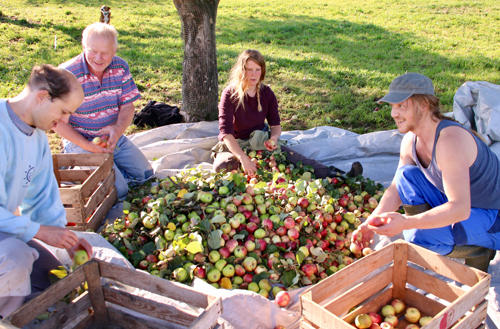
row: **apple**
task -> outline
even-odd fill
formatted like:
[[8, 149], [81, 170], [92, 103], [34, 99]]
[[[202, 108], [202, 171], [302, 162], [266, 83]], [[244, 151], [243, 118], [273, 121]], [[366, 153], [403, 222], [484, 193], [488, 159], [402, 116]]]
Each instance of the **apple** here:
[[372, 320], [372, 323], [380, 324], [382, 321], [382, 316], [379, 314], [375, 312], [369, 312], [368, 314]]
[[365, 329], [370, 328], [371, 324], [372, 326], [372, 321], [370, 316], [368, 314], [362, 313], [363, 314], [358, 314], [355, 318], [355, 324], [357, 328], [361, 329]]
[[219, 195], [227, 195], [229, 193], [229, 189], [228, 187], [224, 185], [225, 186], [220, 186], [218, 190]]
[[419, 320], [421, 316], [420, 312], [417, 308], [413, 307], [408, 307], [406, 310], [405, 315], [405, 319], [410, 322], [413, 323], [417, 323]]
[[394, 327], [398, 324], [398, 317], [395, 315], [389, 315], [384, 318], [384, 322], [386, 322], [390, 324]]
[[251, 257], [246, 257], [243, 261], [243, 263], [242, 264], [246, 271], [250, 272], [254, 271], [257, 265], [257, 261], [255, 258]]
[[207, 276], [208, 281], [213, 283], [218, 282], [221, 276], [221, 272], [216, 268], [214, 267], [208, 271]]
[[210, 262], [213, 263], [217, 262], [221, 257], [220, 253], [216, 250], [211, 250], [208, 256]]
[[306, 209], [309, 205], [309, 201], [308, 199], [304, 197], [300, 197], [297, 202], [297, 203], [301, 208]]
[[280, 307], [285, 307], [289, 304], [290, 300], [291, 299], [289, 294], [287, 291], [281, 290], [276, 294], [275, 301]]
[[[272, 288], [270, 283], [268, 279], [261, 279], [258, 283], [260, 289], [262, 290], [266, 290], [267, 292], [271, 291]], [[258, 274], [257, 272], [256, 274]]]
[[74, 256], [73, 258], [74, 264], [78, 266], [84, 264], [89, 260], [89, 256], [86, 250], [81, 249], [74, 251]]
[[264, 229], [260, 228], [258, 228], [254, 233], [255, 238], [260, 239], [264, 238], [267, 234], [267, 233]]
[[381, 329], [380, 325], [376, 323], [372, 323], [372, 325], [368, 328], [371, 329]]
[[380, 328], [383, 329], [392, 329], [394, 328], [390, 323], [386, 322], [382, 322], [380, 325]]
[[204, 268], [200, 266], [198, 266], [193, 270], [193, 274], [197, 277], [203, 279], [206, 277], [206, 272]]
[[407, 329], [419, 329], [421, 328], [417, 325], [412, 323], [413, 324], [409, 324], [404, 328]]
[[234, 256], [238, 258], [242, 258], [246, 257], [247, 253], [247, 249], [243, 246], [238, 245], [234, 250]]
[[249, 283], [251, 283], [253, 280], [253, 274], [249, 273], [245, 273], [247, 274], [244, 274], [243, 278], [244, 282]]
[[248, 252], [251, 252], [255, 250], [256, 246], [255, 242], [251, 240], [247, 240], [245, 243], [245, 247]]
[[275, 149], [276, 148], [276, 144], [274, 140], [270, 139], [264, 142], [264, 145], [268, 151], [271, 151]]
[[397, 314], [403, 312], [406, 306], [404, 302], [400, 299], [396, 298], [391, 301], [391, 305], [393, 306], [396, 313]]
[[287, 232], [288, 237], [292, 240], [297, 240], [299, 237], [299, 232], [298, 230], [294, 228], [290, 228]]
[[220, 288], [225, 289], [230, 289], [234, 288], [232, 286], [231, 279], [227, 277], [222, 277], [220, 281]]
[[419, 321], [420, 326], [424, 326], [428, 324], [433, 318], [430, 316], [424, 316], [420, 318]]
[[233, 267], [235, 268], [235, 273], [237, 276], [241, 276], [241, 277], [245, 275], [246, 272], [243, 266], [239, 264], [237, 264]]
[[173, 278], [179, 282], [184, 282], [188, 277], [188, 272], [182, 267], [178, 267], [180, 268], [176, 268], [173, 272]]
[[385, 305], [384, 305], [381, 310], [381, 315], [384, 317], [386, 317], [390, 315], [394, 315], [396, 314], [395, 310], [393, 306], [389, 304]]
[[232, 264], [228, 264], [223, 268], [222, 273], [224, 277], [229, 277], [229, 278], [234, 276], [235, 272], [235, 268]]
[[247, 289], [251, 291], [257, 292], [257, 294], [260, 290], [260, 289], [257, 283], [255, 282], [250, 282]]

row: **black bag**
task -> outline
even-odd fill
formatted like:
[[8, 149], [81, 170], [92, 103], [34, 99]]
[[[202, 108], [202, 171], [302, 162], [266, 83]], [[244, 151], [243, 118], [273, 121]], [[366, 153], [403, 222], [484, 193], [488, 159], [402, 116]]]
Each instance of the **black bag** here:
[[143, 127], [147, 126], [152, 128], [171, 124], [175, 123], [179, 123], [183, 121], [183, 117], [180, 113], [179, 107], [175, 106], [171, 106], [167, 104], [163, 103], [158, 103], [155, 101], [150, 101], [140, 112], [135, 114], [133, 122], [137, 127]]

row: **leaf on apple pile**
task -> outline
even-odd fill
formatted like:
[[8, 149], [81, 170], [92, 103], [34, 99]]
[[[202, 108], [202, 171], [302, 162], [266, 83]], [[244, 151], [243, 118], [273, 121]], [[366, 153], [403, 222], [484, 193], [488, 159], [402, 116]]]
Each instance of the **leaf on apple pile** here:
[[233, 239], [237, 240], [241, 240], [245, 239], [245, 235], [243, 234], [235, 234], [233, 237]]
[[215, 216], [209, 221], [213, 224], [221, 224], [226, 222], [226, 220], [225, 216], [221, 215], [217, 215]]
[[210, 231], [210, 227], [211, 225], [209, 220], [207, 219], [203, 219], [198, 225], [198, 226], [203, 232], [208, 233]]
[[316, 261], [319, 263], [321, 263], [325, 261], [327, 257], [326, 253], [325, 253], [321, 247], [316, 247], [310, 249], [312, 255], [315, 256]]
[[301, 265], [301, 264], [306, 257], [303, 252], [299, 251], [296, 254], [296, 259], [298, 264]]
[[195, 254], [199, 252], [203, 252], [203, 247], [201, 242], [197, 241], [192, 241], [187, 245], [185, 249], [192, 254]]
[[56, 268], [49, 271], [50, 274], [54, 276], [58, 279], [62, 279], [68, 275], [68, 273], [67, 269], [63, 266], [61, 265]]
[[208, 238], [207, 240], [208, 246], [212, 249], [219, 249], [221, 246], [221, 241], [222, 231], [220, 230], [214, 230], [208, 234]]
[[290, 270], [283, 272], [283, 273], [281, 277], [283, 284], [288, 287], [297, 283], [299, 279], [299, 275], [296, 271]]

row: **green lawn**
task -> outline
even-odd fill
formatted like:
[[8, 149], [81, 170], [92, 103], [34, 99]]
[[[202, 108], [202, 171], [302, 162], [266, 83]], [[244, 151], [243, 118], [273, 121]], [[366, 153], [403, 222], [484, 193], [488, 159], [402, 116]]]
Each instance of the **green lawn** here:
[[[434, 82], [445, 111], [451, 111], [455, 90], [467, 80], [484, 80], [500, 84], [500, 2], [496, 0], [445, 1], [331, 0], [266, 0], [259, 1], [237, 0], [220, 0], [217, 21], [217, 47], [220, 91], [227, 80], [228, 72], [238, 54], [245, 48], [256, 48], [266, 56], [268, 67], [267, 83], [271, 85], [279, 100], [284, 130], [305, 129], [321, 125], [333, 125], [360, 133], [394, 128], [389, 107], [376, 105], [373, 101], [382, 96], [393, 78], [407, 71], [415, 71], [428, 75]], [[1, 0], [0, 6], [0, 97], [12, 96], [21, 90], [33, 65], [39, 63], [60, 64], [79, 53], [81, 32], [85, 26], [98, 20], [101, 1], [87, 0], [50, 0]], [[120, 48], [118, 54], [127, 60], [143, 96], [137, 108], [154, 99], [172, 104], [181, 104], [183, 43], [180, 34], [180, 21], [172, 1], [106, 1], [112, 12], [112, 23], [119, 31]], [[57, 49], [54, 49], [54, 36], [57, 36]]]

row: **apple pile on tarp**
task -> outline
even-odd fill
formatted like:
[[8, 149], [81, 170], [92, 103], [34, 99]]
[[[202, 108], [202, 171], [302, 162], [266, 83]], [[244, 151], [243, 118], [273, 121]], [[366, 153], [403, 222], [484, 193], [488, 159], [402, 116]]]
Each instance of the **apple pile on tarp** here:
[[258, 167], [257, 174], [252, 178], [240, 172], [215, 173], [197, 168], [188, 169], [176, 175], [132, 188], [124, 204], [123, 216], [105, 227], [101, 234], [128, 258], [134, 266], [166, 279], [189, 283], [195, 276], [204, 279], [216, 287], [248, 289], [259, 293], [264, 296], [276, 296], [279, 291], [313, 284], [344, 267], [363, 255], [362, 251], [350, 246], [351, 233], [374, 209], [382, 193], [382, 186], [360, 176], [355, 178], [340, 176], [315, 179], [310, 167], [288, 162], [285, 152], [251, 151], [249, 155]]

